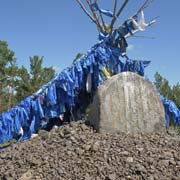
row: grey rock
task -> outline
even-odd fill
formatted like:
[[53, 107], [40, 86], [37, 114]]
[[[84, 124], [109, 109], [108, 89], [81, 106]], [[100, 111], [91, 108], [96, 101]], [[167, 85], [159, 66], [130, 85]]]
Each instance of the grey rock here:
[[82, 147], [87, 151], [89, 151], [91, 149], [91, 145], [86, 145], [86, 144]]
[[119, 153], [124, 156], [128, 156], [129, 154], [129, 152], [128, 151], [124, 151]]
[[83, 123], [81, 126], [82, 131], [84, 131], [88, 130], [88, 127]]
[[113, 174], [109, 174], [109, 179], [112, 180], [116, 180], [116, 174], [114, 172]]
[[155, 178], [153, 176], [149, 176], [148, 180], [155, 180]]
[[100, 147], [100, 143], [99, 142], [95, 142], [92, 147], [93, 152], [94, 151], [98, 151], [99, 147]]
[[65, 128], [67, 129], [64, 129], [63, 134], [64, 132], [65, 137], [69, 135], [71, 135], [71, 130], [69, 128]]
[[32, 170], [29, 170], [21, 176], [19, 180], [28, 180], [32, 179]]
[[174, 159], [175, 158], [172, 158], [169, 160], [169, 164], [176, 165], [176, 163]]
[[[19, 179], [23, 180], [34, 179], [45, 179], [50, 180], [54, 179], [67, 180], [106, 180], [133, 180], [138, 179], [157, 180], [161, 179], [166, 180], [172, 179], [176, 180], [180, 179], [179, 166], [180, 168], [180, 160], [179, 156], [180, 148], [180, 142], [179, 137], [175, 138], [163, 133], [139, 133], [135, 134], [117, 133], [93, 133], [91, 128], [87, 126], [85, 127], [82, 122], [80, 123], [75, 124], [72, 126], [67, 125], [60, 127], [55, 131], [50, 131], [48, 139], [44, 140], [39, 136], [35, 139], [31, 139], [27, 141], [18, 143], [16, 148], [10, 147], [0, 152], [0, 157], [2, 156], [0, 163], [0, 179], [14, 180]], [[71, 137], [67, 138], [61, 138], [59, 133], [61, 131], [66, 134], [71, 134]], [[74, 130], [77, 134], [73, 134]]]
[[138, 164], [136, 165], [137, 171], [142, 172], [146, 172], [146, 170], [144, 166], [140, 164]]
[[64, 138], [64, 133], [61, 129], [61, 131], [59, 131], [59, 134], [61, 138]]
[[85, 178], [83, 179], [87, 180], [91, 180], [91, 179], [90, 175], [86, 173]]
[[168, 151], [166, 152], [164, 152], [164, 157], [168, 159], [175, 157], [174, 156], [172, 152]]
[[176, 162], [177, 166], [179, 166], [180, 168], [180, 161], [178, 161]]
[[39, 134], [39, 136], [43, 139], [41, 140], [45, 140], [48, 139], [49, 135], [49, 133], [48, 132], [44, 130], [40, 130], [38, 134]]
[[134, 160], [133, 157], [127, 157], [126, 161], [129, 163], [133, 163]]
[[164, 122], [165, 117], [164, 108], [160, 99], [154, 87], [151, 82], [136, 74], [131, 72], [124, 72], [110, 78], [102, 85], [98, 89], [93, 101], [91, 108], [91, 112], [88, 118], [90, 123], [97, 131], [102, 132], [123, 132], [127, 133], [148, 132], [156, 132], [165, 131]]
[[84, 153], [84, 150], [79, 148], [77, 152], [80, 156]]
[[169, 166], [169, 160], [161, 160], [160, 163], [161, 165], [166, 167]]
[[65, 145], [67, 147], [71, 147], [72, 146], [72, 142], [68, 140], [66, 140]]

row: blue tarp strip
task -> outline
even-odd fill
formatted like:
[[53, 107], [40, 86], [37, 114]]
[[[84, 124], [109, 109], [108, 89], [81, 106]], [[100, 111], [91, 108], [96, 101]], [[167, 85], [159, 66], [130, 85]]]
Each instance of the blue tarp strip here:
[[[80, 92], [86, 92], [87, 75], [92, 74], [92, 93], [96, 91], [97, 87], [104, 82], [107, 78], [103, 71], [103, 67], [106, 67], [107, 71], [112, 75], [110, 76], [117, 74], [121, 72], [128, 71], [135, 72], [144, 77], [144, 68], [150, 64], [150, 61], [138, 61], [130, 59], [124, 59], [123, 57], [124, 49], [122, 53], [121, 48], [114, 47], [114, 44], [118, 38], [123, 36], [129, 33], [130, 26], [128, 23], [124, 23], [127, 24], [123, 26], [122, 30], [114, 31], [111, 36], [101, 34], [99, 43], [95, 44], [87, 53], [88, 54], [82, 57], [72, 64], [72, 66], [65, 69], [58, 75], [48, 83], [44, 85], [35, 93], [31, 96], [24, 99], [18, 105], [4, 113], [0, 114], [0, 144], [12, 139], [15, 138], [19, 140], [25, 140], [31, 137], [32, 134], [35, 133], [44, 126], [44, 123], [48, 123], [51, 118], [59, 116], [65, 113], [68, 109], [72, 108], [72, 112], [76, 110], [75, 107], [78, 103], [84, 105], [85, 103], [82, 99]], [[177, 118], [179, 110], [174, 111], [172, 110], [174, 106], [173, 103], [166, 103], [170, 101], [164, 100], [164, 102], [167, 113], [172, 115], [179, 124], [180, 120]]]
[[92, 4], [92, 5], [95, 10], [100, 12], [105, 15], [109, 17], [113, 17], [113, 12], [109, 10], [106, 10], [99, 8], [98, 4], [96, 2]]
[[48, 83], [42, 86], [39, 91], [33, 94], [33, 96], [28, 97], [22, 101], [15, 107], [4, 113], [0, 115], [0, 143], [4, 143], [4, 142], [13, 138], [19, 135], [22, 127], [24, 133], [20, 139], [23, 140], [30, 138], [32, 134], [38, 131], [41, 127], [43, 121], [48, 122], [50, 118], [58, 116], [66, 111], [65, 107], [74, 107], [80, 100], [78, 96], [77, 90], [86, 91], [86, 82], [88, 74], [92, 74], [93, 91], [95, 91], [99, 85], [103, 83], [107, 79], [103, 72], [103, 66], [105, 66], [112, 76], [113, 75], [125, 71], [129, 71], [136, 72], [141, 75], [144, 75], [144, 67], [146, 67], [147, 62], [143, 61], [124, 60], [121, 58], [121, 53], [120, 49], [112, 47], [112, 44], [116, 37], [113, 33], [111, 40], [109, 37], [105, 39], [101, 42], [92, 47], [90, 51], [88, 51], [87, 55], [79, 59], [70, 67], [65, 69], [57, 76]]
[[164, 106], [165, 112], [165, 123], [166, 127], [168, 127], [170, 123], [170, 119], [172, 118], [172, 120], [173, 120], [175, 124], [180, 125], [180, 111], [176, 105], [173, 101], [169, 100], [163, 96], [160, 96]]

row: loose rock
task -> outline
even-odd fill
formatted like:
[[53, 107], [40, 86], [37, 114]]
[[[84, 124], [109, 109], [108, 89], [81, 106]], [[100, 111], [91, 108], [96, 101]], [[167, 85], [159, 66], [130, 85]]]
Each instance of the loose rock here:
[[180, 142], [179, 137], [171, 137], [170, 135], [162, 133], [138, 134], [131, 135], [122, 133], [116, 134], [102, 134], [96, 133], [82, 122], [73, 122], [72, 124], [63, 126], [50, 132], [40, 131], [40, 135], [32, 139], [13, 145], [0, 152], [0, 179], [15, 180], [26, 180], [30, 179], [37, 180], [50, 180], [54, 179], [67, 180], [119, 180], [141, 180], [145, 179], [150, 180], [157, 180], [161, 179], [165, 180], [174, 179], [180, 179]]

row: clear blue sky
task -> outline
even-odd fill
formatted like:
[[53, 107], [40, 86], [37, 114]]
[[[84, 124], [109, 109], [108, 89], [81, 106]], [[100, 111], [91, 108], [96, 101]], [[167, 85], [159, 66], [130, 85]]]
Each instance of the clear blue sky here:
[[[29, 56], [37, 55], [44, 56], [44, 66], [54, 66], [59, 71], [70, 65], [73, 59], [78, 52], [86, 52], [93, 45], [97, 42], [98, 33], [96, 27], [81, 10], [74, 0], [1, 0], [0, 11], [0, 22], [1, 26], [0, 31], [0, 40], [4, 40], [8, 42], [10, 47], [15, 53], [19, 65], [25, 65], [27, 68], [29, 64]], [[153, 40], [151, 39], [137, 38], [133, 37], [128, 39], [130, 47], [128, 51], [129, 57], [133, 59], [145, 59], [152, 61], [151, 65], [146, 69], [146, 75], [152, 80], [153, 75], [157, 71], [169, 80], [172, 85], [180, 81], [180, 19], [180, 0], [156, 0], [145, 12], [147, 20], [157, 16], [160, 16], [157, 23], [146, 31], [136, 35], [148, 36], [157, 38]], [[130, 0], [130, 1], [119, 21], [119, 23], [133, 14], [144, 1], [142, 0]], [[112, 0], [99, 0], [101, 3], [101, 7], [105, 9], [112, 6]], [[124, 1], [119, 0], [119, 4]]]

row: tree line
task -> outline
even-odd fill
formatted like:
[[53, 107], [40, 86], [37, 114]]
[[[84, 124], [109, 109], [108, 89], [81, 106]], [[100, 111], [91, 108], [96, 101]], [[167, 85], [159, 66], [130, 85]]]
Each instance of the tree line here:
[[9, 109], [14, 106], [19, 102], [26, 97], [31, 95], [39, 89], [42, 85], [46, 83], [50, 80], [55, 76], [55, 70], [51, 67], [43, 67], [43, 57], [40, 57], [36, 55], [32, 57], [29, 58], [29, 70], [30, 68], [29, 72], [25, 66], [18, 67], [17, 60], [15, 57], [15, 53], [11, 50], [9, 49], [8, 44], [6, 41], [0, 41], [0, 113], [1, 113]]
[[[29, 72], [25, 66], [18, 67], [17, 60], [15, 57], [15, 53], [9, 49], [7, 41], [0, 41], [0, 113], [4, 112], [14, 106], [19, 102], [26, 97], [31, 95], [35, 92], [44, 84], [50, 81], [55, 75], [55, 71], [52, 66], [50, 67], [43, 67], [43, 62], [44, 58], [36, 55], [29, 58]], [[172, 86], [170, 85], [168, 80], [161, 76], [158, 72], [154, 75], [155, 79], [154, 84], [159, 92], [161, 94], [167, 98], [175, 102], [175, 103], [180, 110], [180, 84], [178, 83]], [[84, 54], [78, 53], [73, 61], [75, 61]]]
[[155, 81], [154, 83], [158, 91], [162, 95], [171, 100], [176, 104], [179, 109], [180, 109], [180, 86], [179, 82], [176, 84], [172, 86], [170, 85], [168, 80], [160, 75], [157, 71], [154, 76], [155, 77]]

